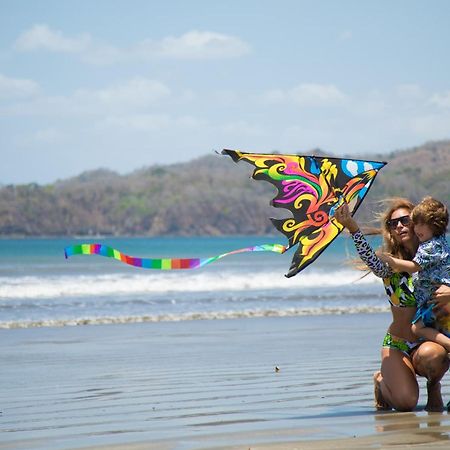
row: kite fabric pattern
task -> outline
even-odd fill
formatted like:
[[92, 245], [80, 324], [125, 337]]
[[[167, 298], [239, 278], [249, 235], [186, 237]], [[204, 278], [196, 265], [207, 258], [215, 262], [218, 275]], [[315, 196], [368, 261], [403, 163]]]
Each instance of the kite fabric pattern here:
[[223, 149], [222, 154], [230, 156], [235, 162], [245, 161], [255, 167], [252, 175], [253, 179], [267, 181], [276, 187], [278, 192], [271, 202], [273, 207], [289, 209], [293, 217], [282, 219], [270, 219], [276, 228], [287, 237], [289, 243], [286, 250], [298, 245], [286, 277], [292, 277], [312, 263], [341, 232], [344, 228], [334, 217], [334, 211], [345, 202], [349, 204], [351, 215], [355, 213], [366, 195], [379, 170], [386, 165], [386, 162], [334, 158], [330, 157], [277, 154], [246, 153], [235, 150]]
[[129, 265], [146, 269], [170, 270], [177, 269], [194, 269], [199, 268], [230, 255], [247, 252], [268, 252], [283, 253], [286, 251], [286, 247], [280, 244], [265, 244], [243, 248], [212, 257], [206, 258], [162, 258], [158, 259], [152, 258], [143, 258], [130, 256], [123, 253], [118, 250], [103, 244], [79, 244], [66, 247], [64, 250], [66, 259], [73, 255], [99, 255], [115, 259]]

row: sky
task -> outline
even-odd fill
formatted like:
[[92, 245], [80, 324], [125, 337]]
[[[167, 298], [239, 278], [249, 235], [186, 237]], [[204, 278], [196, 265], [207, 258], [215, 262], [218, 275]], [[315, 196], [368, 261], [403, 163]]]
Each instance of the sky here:
[[292, 0], [173, 0], [0, 0], [0, 184], [46, 184], [103, 167], [123, 174], [155, 164], [163, 165], [191, 160], [227, 148], [253, 152], [307, 153], [316, 147], [334, 156], [382, 153], [413, 147], [428, 141], [450, 139], [450, 0], [318, 0], [314, 1]]

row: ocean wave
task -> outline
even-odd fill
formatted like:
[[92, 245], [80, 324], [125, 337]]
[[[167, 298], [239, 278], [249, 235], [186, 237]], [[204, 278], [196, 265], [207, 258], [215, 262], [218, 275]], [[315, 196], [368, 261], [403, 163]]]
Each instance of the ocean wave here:
[[233, 272], [185, 273], [176, 272], [152, 274], [117, 274], [45, 276], [0, 277], [0, 300], [43, 298], [51, 299], [77, 297], [93, 297], [113, 295], [126, 295], [158, 293], [184, 293], [230, 291], [282, 290], [321, 287], [336, 287], [343, 286], [353, 283], [372, 284], [379, 281], [373, 275], [360, 279], [357, 272], [349, 270], [340, 270], [332, 272], [313, 272], [300, 274], [293, 278], [288, 279], [278, 272], [253, 272], [241, 273]]
[[86, 317], [58, 319], [29, 320], [17, 321], [6, 321], [0, 322], [0, 328], [5, 329], [30, 328], [43, 327], [61, 327], [70, 326], [124, 324], [137, 323], [164, 322], [173, 322], [197, 320], [215, 320], [249, 318], [274, 317], [282, 317], [322, 315], [334, 315], [389, 312], [388, 306], [373, 306], [361, 305], [363, 306], [343, 307], [299, 308], [273, 309], [258, 309], [238, 311], [188, 312], [190, 313], [145, 315], [133, 316], [116, 316]]

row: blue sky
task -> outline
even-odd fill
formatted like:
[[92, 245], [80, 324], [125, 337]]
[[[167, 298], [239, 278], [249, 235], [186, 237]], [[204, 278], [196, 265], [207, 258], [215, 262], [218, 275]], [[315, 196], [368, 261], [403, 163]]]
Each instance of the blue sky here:
[[450, 2], [446, 0], [309, 1], [295, 0], [266, 1], [262, 0], [195, 1], [88, 0], [0, 0], [0, 183], [48, 183], [103, 166], [123, 174], [145, 166], [186, 161], [225, 148], [264, 152], [306, 152], [318, 147], [331, 154], [363, 156], [370, 152], [384, 153], [450, 137]]

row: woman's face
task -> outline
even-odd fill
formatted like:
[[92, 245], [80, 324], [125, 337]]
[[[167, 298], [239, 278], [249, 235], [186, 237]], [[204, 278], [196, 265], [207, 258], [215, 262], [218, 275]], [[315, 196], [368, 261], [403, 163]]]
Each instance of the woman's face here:
[[414, 242], [415, 238], [414, 229], [413, 224], [410, 218], [410, 211], [405, 208], [399, 208], [392, 213], [388, 222], [389, 229], [392, 237], [397, 243], [407, 246]]

